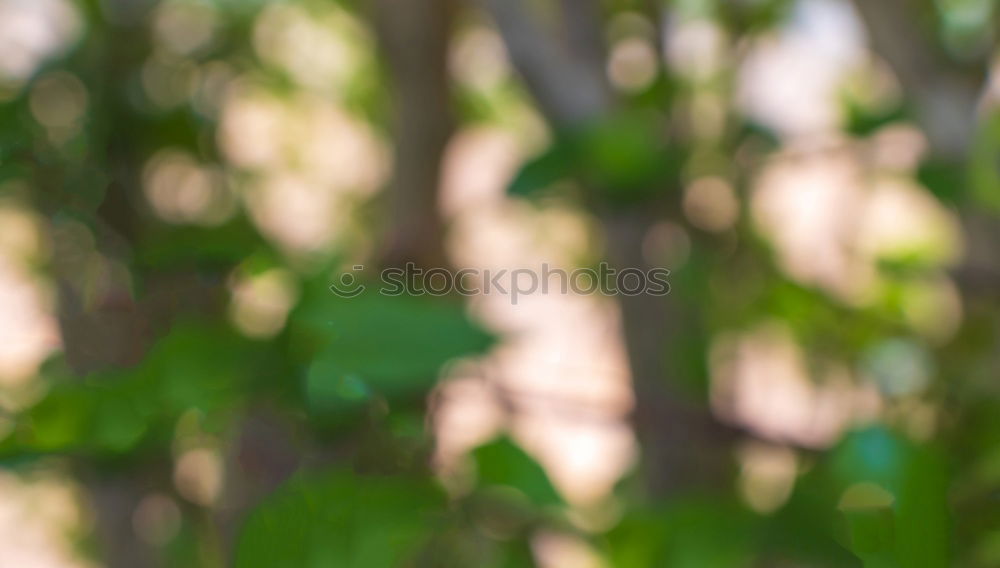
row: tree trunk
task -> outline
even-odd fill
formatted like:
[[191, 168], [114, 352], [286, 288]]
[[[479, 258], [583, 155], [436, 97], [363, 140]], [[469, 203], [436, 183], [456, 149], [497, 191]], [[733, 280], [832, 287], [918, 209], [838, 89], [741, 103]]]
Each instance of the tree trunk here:
[[[681, 362], [692, 354], [681, 353], [682, 335], [701, 333], [700, 306], [685, 304], [679, 295], [673, 291], [665, 297], [645, 294], [619, 296], [623, 330], [632, 375], [635, 400], [633, 423], [643, 454], [641, 469], [642, 481], [651, 496], [661, 498], [689, 492], [695, 488], [711, 489], [723, 486], [730, 471], [731, 445], [734, 440], [733, 431], [715, 420], [703, 401], [696, 400], [679, 386], [685, 371]], [[602, 220], [607, 241], [609, 262], [617, 269], [637, 268], [645, 272], [653, 268], [643, 254], [643, 244], [649, 232], [659, 219], [650, 211], [636, 208], [603, 213]]]
[[372, 7], [374, 23], [383, 57], [387, 67], [392, 103], [392, 131], [395, 163], [388, 193], [388, 212], [384, 247], [380, 254], [382, 266], [399, 266], [409, 262], [426, 267], [445, 266], [446, 261], [443, 246], [444, 227], [438, 200], [443, 155], [454, 129], [448, 62], [448, 50], [454, 9], [450, 0], [434, 0], [399, 2], [391, 0], [375, 0]]
[[[698, 326], [697, 306], [684, 306], [674, 294], [666, 298], [642, 294], [620, 296], [623, 335], [626, 343], [636, 403], [632, 419], [642, 450], [642, 478], [651, 497], [668, 498], [705, 486], [719, 487], [729, 470], [729, 437], [702, 401], [686, 400], [678, 388], [681, 357], [678, 338]], [[494, 17], [512, 59], [552, 127], [557, 130], [570, 130], [609, 118], [616, 112], [616, 105], [604, 75], [603, 25], [599, 2], [592, 0], [565, 1], [561, 3], [569, 44], [566, 48], [553, 44], [521, 0], [486, 0], [486, 5]], [[665, 216], [651, 202], [629, 207], [596, 211], [603, 226], [608, 247], [608, 259], [615, 268], [651, 269], [641, 251], [649, 230]]]

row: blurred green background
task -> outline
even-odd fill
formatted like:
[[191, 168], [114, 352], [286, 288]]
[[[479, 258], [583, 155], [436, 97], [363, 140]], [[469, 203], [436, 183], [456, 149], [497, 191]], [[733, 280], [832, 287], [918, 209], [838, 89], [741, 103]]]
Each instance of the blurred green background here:
[[[497, 567], [588, 568], [1000, 567], [1000, 123], [996, 47], [1000, 10], [989, 0], [0, 0], [0, 568], [113, 567]], [[617, 268], [670, 269], [669, 296], [535, 292], [513, 300], [504, 293], [379, 295], [375, 278], [384, 267], [467, 269], [474, 285], [485, 271], [592, 268], [603, 261]], [[330, 291], [346, 274], [370, 286], [349, 299]]]

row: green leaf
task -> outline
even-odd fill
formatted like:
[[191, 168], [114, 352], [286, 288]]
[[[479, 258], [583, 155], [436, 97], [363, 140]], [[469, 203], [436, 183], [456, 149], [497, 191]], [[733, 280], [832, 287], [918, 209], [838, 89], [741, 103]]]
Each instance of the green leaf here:
[[522, 493], [536, 505], [543, 506], [563, 504], [563, 500], [555, 489], [543, 468], [518, 446], [506, 438], [501, 438], [473, 450], [472, 456], [477, 468], [479, 487], [503, 486], [513, 488]]
[[946, 161], [932, 159], [922, 162], [919, 166], [917, 172], [917, 179], [921, 185], [925, 187], [941, 202], [949, 205], [957, 203], [966, 195], [965, 189], [969, 179], [968, 168], [963, 164], [957, 164]]
[[426, 483], [391, 477], [364, 477], [345, 472], [296, 478], [277, 491], [250, 515], [239, 536], [235, 561], [236, 568], [272, 568], [278, 566], [292, 566], [306, 568], [388, 568], [405, 565], [415, 557], [433, 532], [435, 521], [443, 510], [445, 501], [440, 491]]
[[612, 564], [617, 568], [645, 568], [651, 566], [668, 566], [672, 568], [741, 568], [751, 565], [753, 536], [751, 523], [754, 519], [736, 503], [725, 499], [694, 497], [684, 497], [671, 505], [659, 508], [647, 508], [630, 512], [615, 529], [608, 534], [607, 543]]
[[26, 418], [22, 420], [13, 438], [8, 438], [7, 442], [14, 442], [18, 445], [26, 445], [37, 451], [60, 451], [77, 443], [82, 435], [89, 430], [96, 403], [95, 397], [86, 389], [79, 387], [73, 387], [51, 391], [41, 402], [31, 409]]
[[483, 353], [492, 343], [492, 337], [477, 326], [468, 317], [460, 304], [446, 299], [404, 296], [382, 296], [373, 291], [353, 298], [341, 298], [324, 289], [305, 299], [294, 317], [298, 326], [318, 337], [322, 345], [310, 366], [307, 381], [311, 393], [342, 393], [351, 398], [370, 389], [385, 396], [408, 396], [428, 390], [437, 381], [439, 368], [453, 358]]
[[148, 374], [159, 389], [159, 402], [169, 408], [178, 411], [194, 408], [209, 411], [224, 405], [238, 397], [242, 391], [239, 387], [245, 384], [259, 366], [260, 349], [251, 342], [241, 337], [227, 327], [207, 325], [192, 322], [175, 325], [171, 332], [156, 344], [139, 369], [139, 373]]
[[948, 477], [943, 457], [936, 450], [929, 448], [914, 448], [908, 457], [906, 468], [899, 489], [899, 495], [896, 508], [897, 518], [896, 528], [897, 552], [901, 566], [919, 568], [944, 568], [949, 566], [950, 514], [947, 500], [948, 488]]
[[8, 456], [26, 452], [62, 452], [77, 451], [118, 454], [132, 450], [156, 429], [169, 436], [177, 416], [192, 408], [212, 413], [239, 402], [247, 393], [247, 381], [259, 367], [260, 350], [225, 327], [191, 323], [179, 323], [154, 345], [147, 357], [134, 369], [93, 374], [82, 380], [67, 378], [56, 379], [45, 397], [20, 417], [13, 436], [3, 443], [3, 453]]
[[179, 265], [202, 265], [227, 267], [244, 259], [256, 251], [270, 251], [271, 247], [260, 236], [246, 217], [238, 214], [235, 218], [217, 227], [206, 227], [186, 225], [161, 227], [149, 235], [139, 244], [137, 252], [137, 262], [142, 267], [162, 268]]
[[883, 127], [907, 118], [906, 108], [901, 105], [893, 105], [883, 108], [873, 108], [854, 98], [849, 97], [844, 101], [845, 127], [845, 132], [857, 136], [870, 136]]
[[666, 144], [664, 133], [657, 130], [663, 123], [655, 117], [641, 113], [615, 115], [586, 129], [581, 135], [580, 166], [588, 185], [598, 189], [610, 203], [629, 203], [644, 200], [660, 192], [680, 171], [684, 158], [680, 149]]
[[872, 567], [894, 566], [901, 568], [943, 568], [949, 566], [949, 545], [950, 523], [947, 500], [948, 480], [946, 464], [940, 452], [931, 447], [916, 445], [882, 428], [870, 428], [851, 435], [837, 451], [835, 470], [848, 488], [843, 500], [852, 501], [852, 493], [872, 494], [861, 490], [873, 485], [879, 487], [887, 496], [886, 502], [861, 504], [870, 506], [841, 506], [846, 510], [856, 554]]
[[840, 506], [847, 520], [852, 551], [863, 561], [866, 568], [891, 568], [897, 565], [894, 552], [894, 526], [895, 522], [892, 507], [894, 497], [884, 489], [872, 483], [854, 485], [845, 494]]
[[996, 213], [1000, 213], [1000, 157], [1000, 113], [995, 112], [990, 116], [983, 120], [971, 149], [970, 170], [970, 179], [972, 187], [972, 195], [978, 203]]
[[575, 172], [575, 159], [571, 141], [558, 137], [555, 142], [540, 154], [530, 159], [523, 164], [510, 183], [508, 190], [509, 195], [523, 197], [534, 197], [558, 182], [572, 177]]
[[513, 195], [530, 197], [538, 195], [546, 188], [563, 179], [573, 178], [597, 193], [599, 197], [613, 204], [631, 203], [645, 200], [663, 190], [679, 173], [685, 157], [680, 148], [668, 145], [662, 132], [657, 129], [663, 123], [656, 116], [646, 113], [618, 113], [574, 130], [560, 132], [555, 141], [547, 150], [524, 164], [509, 186], [508, 191]]

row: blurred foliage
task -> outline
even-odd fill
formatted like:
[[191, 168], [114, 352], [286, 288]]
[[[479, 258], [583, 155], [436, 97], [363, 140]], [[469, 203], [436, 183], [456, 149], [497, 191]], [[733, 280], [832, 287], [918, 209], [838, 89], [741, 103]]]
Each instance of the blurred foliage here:
[[[819, 383], [832, 360], [883, 396], [883, 414], [822, 447], [768, 439], [796, 456], [787, 494], [773, 509], [751, 506], [735, 478], [707, 491], [654, 499], [631, 474], [593, 510], [572, 505], [531, 453], [505, 434], [470, 451], [454, 480], [431, 468], [433, 394], [450, 364], [483, 355], [503, 340], [470, 316], [461, 298], [391, 297], [370, 292], [344, 299], [327, 289], [339, 267], [367, 254], [378, 239], [371, 217], [380, 200], [362, 192], [332, 206], [352, 229], [317, 251], [296, 251], [273, 236], [251, 205], [261, 174], [225, 153], [225, 97], [242, 88], [287, 102], [288, 117], [312, 100], [331, 100], [385, 143], [393, 124], [390, 93], [372, 40], [369, 6], [347, 1], [82, 0], [72, 4], [80, 37], [44, 59], [30, 75], [0, 82], [0, 199], [44, 217], [51, 251], [34, 269], [49, 279], [67, 349], [44, 364], [30, 388], [0, 396], [6, 435], [0, 442], [3, 469], [25, 475], [39, 468], [60, 471], [80, 483], [96, 519], [132, 517], [134, 506], [101, 512], [103, 483], [169, 496], [181, 519], [165, 540], [139, 543], [147, 566], [516, 568], [538, 565], [540, 535], [559, 535], [583, 547], [603, 566], [619, 568], [884, 567], [1000, 567], [1000, 393], [997, 389], [999, 314], [993, 299], [964, 298], [965, 319], [953, 338], [937, 343], [917, 336], [908, 320], [907, 299], [946, 271], [937, 250], [907, 249], [884, 254], [873, 267], [880, 284], [875, 299], [862, 306], [788, 273], [775, 246], [754, 224], [750, 202], [755, 176], [781, 151], [779, 134], [730, 108], [743, 41], [780, 34], [798, 3], [788, 0], [669, 3], [679, 16], [710, 20], [722, 43], [733, 42], [716, 77], [691, 78], [657, 69], [645, 85], [621, 96], [622, 110], [582, 128], [552, 133], [514, 173], [507, 188], [512, 197], [616, 209], [661, 207], [681, 219], [685, 185], [708, 175], [727, 180], [737, 201], [736, 220], [724, 231], [707, 231], [678, 220], [687, 236], [684, 268], [672, 275], [679, 301], [703, 309], [677, 341], [680, 390], [705, 407], [710, 401], [713, 340], [777, 321], [800, 349], [810, 378]], [[911, 179], [952, 212], [1000, 210], [1000, 114], [983, 119], [966, 161], [922, 154]], [[219, 221], [170, 222], [145, 193], [152, 161], [165, 149], [189, 155], [237, 205]], [[934, 41], [959, 65], [995, 38], [995, 5], [984, 0], [928, 2]], [[466, 82], [454, 88], [458, 126], [538, 120], [515, 76], [509, 72], [488, 88]], [[919, 104], [904, 93], [888, 105], [843, 96], [840, 121], [843, 137], [865, 144], [891, 126], [915, 121]], [[271, 274], [290, 274], [289, 306], [275, 329], [238, 325], [238, 284]], [[68, 346], [98, 333], [100, 310], [110, 320], [139, 314], [146, 326], [129, 328], [112, 342], [124, 352], [148, 339], [151, 345], [126, 365], [76, 365]], [[191, 499], [172, 475], [172, 465], [188, 446], [211, 448], [223, 463], [221, 498]], [[610, 22], [653, 29], [647, 3], [605, 2]], [[336, 38], [313, 53], [307, 45], [269, 43], [265, 15], [286, 26], [282, 34]], [[81, 537], [80, 549], [101, 563], [134, 535]], [[932, 374], [931, 384], [920, 393], [892, 393], [896, 372], [914, 367]], [[322, 57], [359, 53], [347, 79], [321, 77]], [[280, 64], [283, 48], [305, 61], [305, 71]], [[298, 167], [309, 158], [283, 147], [278, 158]], [[168, 26], [180, 38], [172, 48], [157, 25]], [[722, 126], [698, 130], [701, 111]], [[927, 415], [935, 426], [923, 431], [909, 419]], [[457, 28], [481, 26], [477, 16], [464, 15]], [[46, 85], [56, 90], [56, 107], [45, 107]]]

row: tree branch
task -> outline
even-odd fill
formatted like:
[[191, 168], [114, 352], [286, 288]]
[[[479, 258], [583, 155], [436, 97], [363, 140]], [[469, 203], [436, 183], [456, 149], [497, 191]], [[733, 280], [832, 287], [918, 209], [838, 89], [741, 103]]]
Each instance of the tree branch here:
[[918, 117], [936, 155], [957, 161], [965, 158], [976, 127], [976, 107], [982, 91], [987, 69], [987, 62], [983, 61], [968, 72], [951, 62], [923, 24], [919, 11], [925, 7], [917, 0], [854, 0], [854, 4], [867, 29], [873, 50], [890, 65], [907, 94], [915, 101]]
[[[484, 0], [484, 4], [495, 20], [514, 65], [522, 76], [546, 117], [556, 126], [569, 126], [587, 122], [608, 112], [612, 106], [612, 97], [604, 79], [603, 67], [575, 59], [540, 26], [522, 0]], [[581, 42], [594, 31], [567, 31], [574, 44]], [[585, 21], [593, 17], [575, 8], [570, 10], [575, 20]]]
[[603, 80], [603, 70], [606, 65], [606, 48], [602, 23], [602, 12], [600, 0], [560, 0], [560, 4], [567, 43], [571, 57], [595, 72], [599, 73]]

